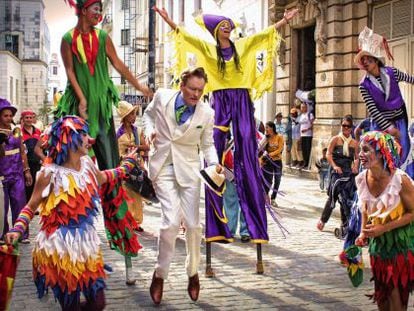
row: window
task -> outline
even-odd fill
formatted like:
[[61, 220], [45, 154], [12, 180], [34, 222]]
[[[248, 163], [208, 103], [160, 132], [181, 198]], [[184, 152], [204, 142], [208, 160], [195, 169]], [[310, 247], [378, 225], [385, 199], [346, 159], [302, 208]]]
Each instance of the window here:
[[121, 45], [129, 45], [130, 43], [130, 29], [122, 29], [121, 32]]
[[17, 57], [19, 57], [19, 37], [18, 35], [6, 34], [5, 37], [5, 49], [13, 54]]
[[52, 69], [52, 73], [53, 75], [57, 75], [58, 73], [58, 67], [57, 66], [53, 66]]
[[129, 4], [129, 0], [122, 0], [121, 7], [122, 11], [123, 10], [129, 9], [130, 5]]
[[373, 30], [387, 39], [393, 39], [413, 34], [412, 26], [414, 22], [413, 1], [409, 0], [395, 0], [383, 5], [379, 5], [374, 7], [373, 16]]

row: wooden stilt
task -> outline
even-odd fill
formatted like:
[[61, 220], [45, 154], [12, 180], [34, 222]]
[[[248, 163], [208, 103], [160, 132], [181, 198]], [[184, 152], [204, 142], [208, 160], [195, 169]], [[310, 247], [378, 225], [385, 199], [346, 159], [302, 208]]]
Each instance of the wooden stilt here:
[[257, 256], [256, 273], [259, 274], [263, 274], [264, 272], [264, 270], [262, 258], [262, 245], [259, 243], [257, 243]]
[[129, 285], [135, 285], [136, 283], [136, 278], [134, 278], [132, 270], [132, 261], [131, 257], [127, 256], [124, 256], [125, 260], [126, 281], [126, 284]]
[[211, 265], [211, 242], [206, 242], [206, 267], [205, 276], [208, 278], [213, 278], [215, 275], [213, 269]]

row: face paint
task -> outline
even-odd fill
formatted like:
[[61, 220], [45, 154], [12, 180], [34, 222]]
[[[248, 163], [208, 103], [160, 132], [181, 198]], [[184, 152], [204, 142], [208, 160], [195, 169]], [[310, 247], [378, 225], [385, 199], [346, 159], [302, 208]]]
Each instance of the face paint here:
[[375, 161], [376, 157], [376, 153], [374, 149], [368, 144], [367, 143], [363, 143], [360, 145], [360, 149], [359, 156], [360, 162], [363, 167], [364, 168], [368, 169], [372, 167], [372, 166]]
[[86, 14], [87, 18], [93, 22], [93, 25], [97, 25], [98, 23], [102, 21], [102, 8], [100, 3], [98, 2], [94, 4], [93, 4], [86, 9]]

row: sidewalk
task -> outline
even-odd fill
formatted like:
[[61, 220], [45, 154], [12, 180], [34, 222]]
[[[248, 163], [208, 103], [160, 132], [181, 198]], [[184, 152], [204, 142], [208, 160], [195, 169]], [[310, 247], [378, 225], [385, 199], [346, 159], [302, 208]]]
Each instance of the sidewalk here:
[[[314, 179], [306, 178], [294, 175], [288, 173], [284, 173], [281, 180], [281, 184], [279, 189], [281, 193], [278, 196], [277, 200], [278, 204], [296, 209], [306, 209], [320, 215], [328, 198], [327, 192], [321, 193], [319, 186], [319, 181]], [[337, 205], [332, 214], [333, 217], [340, 217], [339, 204], [338, 202]]]

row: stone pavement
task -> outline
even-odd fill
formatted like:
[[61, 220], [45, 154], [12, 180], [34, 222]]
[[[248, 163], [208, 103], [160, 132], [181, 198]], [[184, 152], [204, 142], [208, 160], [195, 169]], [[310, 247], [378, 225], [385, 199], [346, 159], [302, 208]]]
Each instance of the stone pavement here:
[[[232, 244], [213, 244], [213, 267], [216, 274], [215, 278], [209, 279], [204, 277], [205, 261], [205, 243], [202, 244], [202, 261], [200, 269], [201, 292], [199, 302], [192, 302], [187, 294], [187, 279], [184, 268], [185, 254], [184, 235], [178, 237], [175, 260], [172, 264], [169, 278], [165, 283], [165, 289], [162, 304], [155, 309], [166, 310], [313, 310], [376, 310], [375, 305], [371, 303], [365, 295], [371, 293], [373, 285], [369, 282], [370, 272], [368, 266], [364, 272], [364, 281], [358, 289], [353, 288], [347, 276], [346, 271], [339, 263], [337, 257], [342, 247], [342, 242], [334, 237], [333, 232], [334, 227], [339, 224], [337, 216], [332, 218], [322, 233], [316, 230], [315, 226], [327, 195], [319, 192], [318, 181], [283, 175], [281, 189], [286, 195], [278, 199], [279, 206], [278, 211], [290, 233], [285, 239], [280, 231], [269, 217], [269, 225], [270, 243], [263, 246], [263, 257], [265, 272], [262, 276], [255, 273], [256, 255], [256, 247], [252, 244], [243, 244], [238, 241]], [[107, 310], [147, 310], [155, 308], [149, 295], [150, 282], [156, 257], [157, 239], [156, 237], [159, 225], [159, 205], [145, 206], [144, 233], [140, 235], [140, 241], [143, 247], [137, 258], [133, 259], [134, 269], [138, 280], [136, 286], [126, 287], [123, 257], [108, 249], [105, 243], [103, 248], [105, 261], [114, 268], [114, 273], [108, 277], [106, 294], [107, 302]], [[40, 302], [36, 297], [35, 287], [31, 279], [31, 260], [30, 255], [31, 245], [22, 245], [21, 250], [22, 254], [12, 299], [11, 310], [59, 310], [58, 304], [54, 302], [52, 292]], [[105, 237], [101, 220], [98, 226], [99, 234], [104, 242]], [[31, 232], [36, 232], [38, 227], [36, 218]], [[367, 266], [366, 250], [364, 248], [364, 259]], [[204, 201], [200, 206], [203, 212]]]

